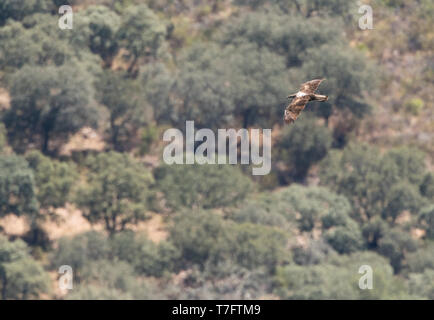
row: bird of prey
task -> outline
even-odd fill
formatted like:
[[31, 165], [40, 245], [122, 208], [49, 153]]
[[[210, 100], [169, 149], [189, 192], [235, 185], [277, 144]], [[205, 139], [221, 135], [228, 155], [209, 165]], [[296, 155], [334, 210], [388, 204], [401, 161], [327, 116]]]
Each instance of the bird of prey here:
[[327, 101], [328, 96], [316, 94], [315, 93], [320, 84], [324, 79], [316, 79], [303, 83], [298, 93], [289, 95], [288, 98], [294, 98], [290, 104], [286, 108], [284, 114], [284, 119], [285, 123], [289, 124], [295, 122], [301, 112], [309, 101]]

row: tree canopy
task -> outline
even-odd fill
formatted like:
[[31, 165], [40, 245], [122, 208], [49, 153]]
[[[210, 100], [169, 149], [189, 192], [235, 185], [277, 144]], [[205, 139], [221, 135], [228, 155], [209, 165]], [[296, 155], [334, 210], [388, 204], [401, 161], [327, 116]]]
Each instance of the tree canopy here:
[[184, 207], [191, 208], [202, 208], [206, 209], [223, 207], [234, 206], [246, 197], [253, 187], [251, 180], [247, 177], [237, 168], [233, 166], [223, 165], [203, 165], [196, 164], [187, 166], [181, 165], [164, 165], [157, 169], [155, 173], [158, 189], [164, 193], [168, 206], [173, 209], [179, 209]]
[[32, 216], [38, 212], [39, 206], [37, 199], [37, 195], [34, 174], [23, 157], [14, 155], [10, 156], [4, 155], [0, 155], [0, 216], [4, 216], [10, 213], [13, 213], [19, 215], [26, 214]]
[[48, 293], [50, 286], [50, 279], [48, 274], [39, 263], [34, 260], [29, 253], [29, 249], [25, 243], [21, 240], [10, 241], [2, 235], [0, 235], [0, 295], [2, 300], [11, 299], [24, 299], [39, 298], [42, 293]]
[[149, 209], [151, 198], [151, 193], [150, 186], [153, 182], [152, 174], [141, 164], [127, 156], [129, 155], [113, 152], [103, 153], [87, 158], [87, 164], [89, 172], [87, 181], [80, 188], [77, 192], [76, 201], [79, 207], [83, 209], [84, 215], [91, 223], [103, 223], [107, 231], [112, 234], [116, 232], [124, 230], [128, 224], [142, 221], [149, 217], [147, 211]]
[[49, 144], [55, 139], [65, 139], [72, 133], [87, 125], [96, 126], [97, 122], [98, 112], [92, 101], [92, 85], [88, 76], [85, 71], [72, 65], [65, 65], [58, 67], [50, 66], [46, 67], [34, 66], [25, 66], [11, 76], [10, 84], [11, 106], [4, 115], [4, 121], [8, 131], [10, 143], [18, 152], [22, 152], [27, 145], [33, 143], [37, 144], [43, 153], [48, 153], [56, 149]]

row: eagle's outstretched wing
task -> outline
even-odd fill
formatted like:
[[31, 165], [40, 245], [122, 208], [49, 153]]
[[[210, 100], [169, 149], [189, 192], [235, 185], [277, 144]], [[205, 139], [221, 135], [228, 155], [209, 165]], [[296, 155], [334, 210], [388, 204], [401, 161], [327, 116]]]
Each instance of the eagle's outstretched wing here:
[[318, 88], [320, 84], [324, 79], [316, 79], [309, 81], [302, 84], [300, 88], [300, 91], [305, 93], [308, 94], [314, 94], [314, 93]]
[[308, 95], [304, 95], [304, 96], [297, 97], [293, 99], [291, 103], [286, 107], [284, 117], [284, 121], [288, 124], [294, 122], [305, 107], [306, 104], [310, 101], [310, 97]]

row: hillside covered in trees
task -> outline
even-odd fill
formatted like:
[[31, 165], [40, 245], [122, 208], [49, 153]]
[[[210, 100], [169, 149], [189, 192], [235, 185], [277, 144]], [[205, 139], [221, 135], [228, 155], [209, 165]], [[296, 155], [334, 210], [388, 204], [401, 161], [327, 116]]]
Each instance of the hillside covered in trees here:
[[[373, 9], [375, 29], [359, 29], [359, 1], [335, 0], [0, 0], [0, 299], [434, 299], [434, 3], [429, 0], [365, 0]], [[253, 176], [249, 165], [166, 165], [163, 160], [163, 132], [170, 127], [185, 130], [185, 120], [194, 120], [196, 128], [272, 128], [272, 167], [269, 175]], [[301, 83], [319, 77], [326, 78], [318, 91], [330, 97], [326, 103], [310, 103], [294, 125], [285, 126], [282, 117], [288, 94], [296, 91]], [[67, 4], [73, 7], [73, 28], [64, 30], [58, 27], [59, 6]], [[373, 290], [360, 290], [358, 270], [364, 264], [373, 269]], [[73, 290], [59, 289], [59, 268], [66, 264], [73, 269]]]

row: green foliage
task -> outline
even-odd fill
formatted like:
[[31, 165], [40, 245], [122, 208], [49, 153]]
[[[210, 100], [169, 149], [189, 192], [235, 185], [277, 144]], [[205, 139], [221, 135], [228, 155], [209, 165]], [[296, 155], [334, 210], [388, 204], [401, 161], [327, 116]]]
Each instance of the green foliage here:
[[108, 128], [109, 141], [113, 146], [116, 151], [122, 151], [127, 150], [132, 136], [138, 131], [139, 127], [145, 123], [148, 117], [145, 115], [149, 113], [143, 106], [141, 97], [138, 93], [139, 89], [136, 82], [130, 79], [126, 78], [124, 74], [111, 71], [107, 71], [101, 74], [100, 80], [96, 86], [98, 91], [100, 102], [107, 107], [109, 114], [109, 130]]
[[244, 128], [257, 123], [261, 119], [280, 117], [282, 97], [287, 94], [287, 75], [285, 69], [284, 59], [265, 48], [258, 48], [256, 44], [246, 43], [238, 46], [230, 45], [222, 47], [214, 43], [194, 45], [182, 52], [178, 62], [179, 70], [175, 73], [170, 72], [160, 64], [144, 70], [141, 77], [147, 99], [152, 104], [157, 121], [185, 125], [185, 119], [194, 120], [197, 127], [217, 128], [229, 123], [233, 122], [234, 118], [240, 118]]
[[174, 271], [179, 258], [179, 252], [170, 242], [164, 241], [157, 244], [151, 241], [143, 235], [135, 234], [129, 231], [121, 232], [109, 237], [97, 232], [92, 231], [81, 234], [74, 237], [60, 239], [58, 248], [54, 252], [51, 257], [51, 266], [55, 268], [60, 265], [64, 264], [69, 265], [73, 268], [76, 280], [81, 283], [87, 279], [86, 269], [89, 268], [89, 263], [96, 261], [102, 261], [109, 264], [115, 261], [120, 261], [132, 268], [134, 273], [139, 275], [160, 277], [166, 273]]
[[[262, 299], [274, 294], [283, 299], [433, 299], [434, 175], [426, 166], [426, 155], [412, 147], [387, 148], [397, 144], [386, 127], [377, 135], [386, 111], [402, 100], [404, 110], [413, 115], [424, 115], [428, 110], [431, 58], [433, 9], [432, 1], [374, 0], [380, 19], [376, 25], [382, 36], [354, 32], [358, 17], [356, 0], [229, 0], [149, 0], [0, 0], [0, 181], [0, 218], [10, 214], [30, 216], [28, 229], [19, 240], [10, 241], [0, 235], [0, 299], [54, 298], [49, 289], [54, 284], [37, 259], [48, 260], [50, 271], [56, 273], [60, 265], [71, 265], [74, 272], [74, 288], [65, 299]], [[149, 169], [125, 152], [133, 150], [140, 155], [156, 156], [159, 129], [166, 125], [183, 128], [186, 120], [194, 120], [198, 128], [281, 127], [286, 95], [296, 90], [301, 82], [319, 77], [327, 78], [318, 91], [329, 96], [327, 103], [311, 103], [294, 125], [282, 128], [280, 140], [276, 141], [274, 172], [263, 178], [249, 179], [238, 166], [200, 165], [162, 165], [155, 170], [156, 184]], [[64, 206], [72, 198], [89, 221], [109, 232], [88, 232], [56, 241], [38, 214]], [[146, 236], [136, 224], [149, 217], [149, 208], [154, 209], [155, 190], [162, 208], [171, 209], [161, 226], [145, 225], [161, 233], [168, 227], [168, 238], [155, 243]], [[95, 151], [93, 137], [75, 135], [67, 146], [65, 142], [85, 126], [99, 127], [106, 148], [125, 153]], [[57, 28], [59, 5], [74, 5], [74, 31]], [[358, 270], [363, 264], [373, 267], [374, 290], [360, 290]], [[77, 153], [84, 161], [77, 164], [49, 157], [63, 151]], [[413, 117], [411, 125], [402, 135], [416, 136], [414, 123], [429, 131], [426, 121]], [[369, 113], [371, 101], [382, 108], [374, 121], [359, 121]], [[383, 77], [374, 71], [374, 61], [387, 62]], [[357, 135], [387, 151], [357, 144]], [[405, 82], [395, 81], [403, 66], [415, 74], [404, 74]], [[405, 124], [398, 113], [392, 121], [394, 130]], [[408, 22], [397, 27], [395, 15], [398, 11]], [[257, 194], [256, 186], [276, 189], [279, 184], [285, 187]], [[319, 177], [321, 187], [317, 187], [317, 164], [321, 159]], [[9, 232], [6, 219], [0, 232]], [[408, 58], [399, 63], [396, 52]], [[307, 186], [287, 183], [295, 181], [304, 182]]]
[[401, 183], [393, 186], [390, 190], [388, 194], [387, 205], [383, 211], [383, 215], [386, 219], [389, 218], [394, 222], [401, 212], [408, 209], [411, 212], [417, 212], [422, 204], [421, 197], [417, 188], [411, 184], [405, 183]]
[[178, 209], [183, 207], [194, 208], [196, 207], [205, 209], [223, 207], [229, 207], [241, 202], [252, 190], [253, 186], [251, 181], [248, 177], [244, 176], [238, 168], [228, 165], [203, 165], [195, 164], [193, 165], [164, 165], [158, 168], [155, 173], [155, 177], [158, 189], [163, 192], [168, 206], [173, 209]]
[[328, 157], [324, 159], [321, 165], [320, 175], [322, 183], [328, 185], [333, 190], [344, 195], [351, 201], [357, 220], [368, 220], [372, 217], [381, 214], [387, 205], [387, 201], [390, 188], [399, 181], [399, 174], [397, 165], [390, 159], [382, 159], [377, 150], [366, 145], [350, 145], [342, 151], [334, 151], [330, 152]]
[[304, 13], [308, 17], [313, 15], [326, 16], [339, 16], [344, 18], [348, 20], [354, 12], [354, 8], [358, 3], [354, 0], [302, 0], [298, 2], [298, 11]]
[[62, 265], [70, 265], [74, 271], [74, 279], [80, 282], [83, 276], [82, 271], [84, 267], [88, 262], [103, 259], [107, 257], [110, 251], [109, 244], [106, 237], [102, 234], [94, 231], [90, 231], [76, 236], [73, 238], [68, 238], [66, 237], [59, 239], [57, 249], [51, 254], [50, 261], [51, 267], [55, 269]]
[[295, 124], [284, 129], [277, 145], [279, 157], [279, 160], [282, 160], [288, 168], [291, 176], [296, 180], [302, 180], [306, 175], [311, 166], [325, 157], [328, 151], [331, 146], [332, 140], [331, 134], [327, 128], [316, 124], [314, 119], [310, 118], [306, 119], [300, 119]]
[[164, 122], [177, 121], [178, 114], [177, 110], [171, 109], [170, 94], [173, 89], [175, 82], [174, 76], [167, 66], [160, 62], [146, 64], [146, 68], [143, 68], [139, 78], [143, 88], [144, 95], [147, 101], [153, 108], [154, 117], [157, 122], [161, 124]]
[[117, 262], [106, 260], [98, 260], [96, 261], [90, 261], [83, 269], [83, 276], [78, 287], [75, 287], [72, 293], [67, 296], [67, 298], [72, 300], [79, 299], [102, 299], [106, 300], [127, 299], [133, 299], [131, 292], [137, 281], [134, 276], [134, 272], [132, 267], [126, 263], [121, 261]]
[[83, 270], [84, 277], [80, 283], [67, 297], [67, 299], [76, 300], [90, 299], [117, 300], [146, 299], [154, 299], [159, 295], [156, 287], [151, 285], [142, 279], [138, 280], [133, 268], [128, 263], [121, 261], [99, 260], [88, 263]]
[[406, 233], [399, 229], [392, 229], [386, 233], [386, 234], [379, 242], [379, 247], [378, 249], [379, 253], [389, 258], [391, 264], [395, 272], [395, 273], [399, 273], [403, 266], [403, 260], [405, 259], [406, 253], [416, 251], [417, 247], [417, 244], [415, 240], [413, 240], [410, 234]]
[[430, 205], [421, 209], [421, 210], [418, 217], [418, 221], [420, 225], [426, 232], [427, 237], [434, 238], [434, 205]]
[[176, 296], [182, 299], [259, 299], [265, 296], [269, 290], [271, 285], [269, 277], [264, 269], [258, 269], [250, 270], [242, 267], [229, 261], [222, 261], [216, 264], [208, 261], [202, 269], [195, 266], [190, 269], [185, 271], [187, 275], [176, 291], [179, 291]]
[[0, 154], [6, 153], [8, 150], [9, 149], [7, 141], [7, 133], [4, 123], [0, 123]]
[[423, 181], [420, 187], [421, 194], [432, 201], [434, 201], [434, 173], [432, 172], [428, 172], [425, 176]]
[[322, 182], [338, 192], [344, 194], [351, 201], [358, 221], [368, 220], [374, 216], [381, 215], [393, 224], [397, 218], [405, 209], [415, 214], [425, 202], [419, 191], [419, 187], [425, 176], [424, 154], [416, 150], [405, 148], [393, 149], [382, 156], [376, 149], [365, 145], [350, 145], [341, 152], [334, 151], [322, 162], [320, 175]]
[[66, 297], [66, 299], [71, 300], [130, 300], [134, 298], [129, 293], [123, 292], [120, 290], [97, 285], [95, 284], [88, 284], [90, 285], [81, 286], [76, 290], [75, 290]]
[[427, 269], [426, 271], [420, 274], [409, 274], [409, 293], [419, 298], [433, 300], [434, 298], [434, 269]]
[[300, 247], [302, 246], [297, 246], [293, 248], [293, 259], [296, 264], [301, 265], [314, 265], [319, 264], [326, 263], [328, 259], [337, 255], [336, 251], [322, 238], [316, 240], [312, 240], [306, 248]]
[[[392, 268], [384, 258], [373, 252], [367, 251], [362, 251], [344, 256], [337, 256], [330, 261], [330, 263], [339, 267], [347, 268], [347, 270], [351, 271], [351, 276], [353, 288], [356, 288], [360, 299], [370, 300], [377, 299], [408, 299], [411, 297], [408, 293], [405, 283], [402, 278], [394, 277]], [[359, 283], [362, 274], [358, 272], [362, 265], [367, 265], [371, 267], [373, 271], [373, 290], [360, 290]]]
[[59, 67], [24, 66], [11, 77], [10, 91], [11, 99], [11, 106], [4, 115], [4, 121], [8, 131], [10, 143], [16, 150], [21, 151], [30, 143], [36, 143], [44, 153], [51, 152], [50, 143], [53, 138], [64, 139], [86, 125], [96, 125], [98, 113], [92, 103], [92, 89], [89, 77], [84, 70], [72, 65], [67, 65]]
[[233, 2], [237, 5], [249, 6], [254, 9], [263, 6], [274, 6], [285, 13], [296, 13], [297, 15], [301, 15], [305, 17], [318, 16], [338, 16], [346, 18], [351, 18], [352, 8], [355, 4], [353, 0], [295, 0], [297, 1], [289, 0], [276, 0], [271, 2], [266, 0], [236, 0]]
[[305, 18], [295, 15], [280, 14], [275, 12], [252, 12], [229, 20], [221, 32], [216, 38], [225, 45], [231, 44], [238, 45], [248, 42], [256, 44], [261, 48], [266, 48], [274, 53], [285, 57], [286, 67], [300, 66], [303, 60], [303, 56], [308, 48], [315, 48], [326, 43], [339, 43], [342, 39], [339, 34], [333, 37], [330, 35], [337, 32], [341, 27], [334, 19], [314, 18], [306, 20]]
[[118, 289], [122, 291], [127, 291], [128, 287], [135, 283], [134, 275], [134, 271], [131, 266], [124, 262], [115, 262], [107, 260], [100, 260], [88, 263], [83, 269], [83, 276], [82, 283], [90, 283], [96, 281], [105, 285], [106, 287]]
[[434, 269], [434, 245], [432, 242], [426, 244], [426, 246], [419, 248], [416, 252], [412, 252], [407, 255], [406, 260], [407, 264], [407, 268], [410, 273], [422, 273], [426, 270], [430, 269]]
[[38, 12], [47, 12], [53, 6], [51, 0], [3, 0], [0, 4], [0, 27], [4, 24], [7, 19], [22, 20], [26, 16]]
[[245, 202], [238, 208], [232, 211], [227, 216], [238, 223], [252, 223], [256, 224], [280, 227], [284, 227], [288, 222], [289, 217], [285, 217], [285, 211], [288, 210], [285, 203], [282, 201], [275, 195], [269, 193], [265, 193], [260, 195], [256, 195], [253, 197], [247, 198]]
[[393, 161], [397, 165], [399, 172], [399, 176], [412, 184], [418, 186], [422, 184], [426, 172], [425, 161], [425, 154], [421, 151], [416, 148], [401, 147], [389, 150], [384, 157]]
[[0, 155], [0, 216], [3, 216], [12, 213], [19, 215], [25, 214], [30, 215], [36, 214], [39, 208], [37, 198], [34, 174], [23, 157], [12, 155]]
[[172, 243], [163, 241], [158, 244], [156, 244], [147, 238], [146, 237], [129, 232], [124, 232], [115, 235], [110, 241], [111, 255], [133, 266], [137, 273], [149, 276], [161, 277], [165, 272], [169, 272], [175, 270], [176, 264], [179, 258], [179, 252]]
[[2, 46], [2, 49], [0, 53], [0, 65], [7, 70], [13, 70], [29, 64], [33, 65], [43, 63], [43, 62], [48, 63], [50, 62], [56, 65], [63, 64], [69, 55], [63, 42], [58, 43], [58, 47], [54, 47], [49, 41], [53, 42], [52, 38], [50, 39], [51, 34], [44, 33], [39, 26], [27, 30], [20, 22], [11, 21], [0, 29], [0, 38]]
[[243, 224], [232, 224], [227, 226], [224, 242], [227, 252], [223, 252], [224, 256], [228, 256], [241, 266], [250, 269], [264, 267], [273, 272], [277, 266], [291, 260], [291, 256], [286, 250], [287, 238], [285, 234], [278, 229], [254, 224], [245, 223]]
[[36, 195], [41, 207], [47, 209], [51, 207], [56, 208], [63, 206], [69, 199], [70, 192], [78, 176], [74, 165], [50, 159], [51, 158], [45, 156], [38, 151], [33, 151], [25, 155], [26, 159], [34, 173], [36, 188]]
[[[342, 26], [334, 20], [325, 18], [311, 18], [307, 20], [298, 16], [290, 16], [273, 12], [257, 12], [244, 15], [227, 24], [223, 31], [217, 38], [220, 42], [226, 45], [230, 44], [240, 46], [247, 41], [253, 43], [261, 48], [266, 48], [273, 53], [285, 57], [286, 67], [301, 67], [293, 72], [294, 85], [298, 86], [300, 79], [310, 79], [326, 77], [327, 81], [323, 84], [322, 91], [331, 97], [327, 103], [313, 103], [311, 107], [321, 116], [328, 119], [332, 112], [333, 108], [349, 111], [360, 118], [370, 109], [363, 96], [364, 91], [373, 88], [373, 79], [374, 71], [370, 62], [360, 53], [346, 46], [340, 34]], [[298, 6], [300, 11], [306, 11], [307, 16], [316, 11], [324, 13], [329, 9], [348, 12], [348, 2], [344, 1], [346, 5], [341, 1], [325, 2], [312, 1]]]
[[220, 217], [212, 213], [204, 211], [192, 211], [190, 212], [183, 212], [175, 216], [170, 230], [170, 240], [180, 251], [185, 264], [191, 263], [196, 264], [202, 264], [211, 257], [216, 255], [220, 249], [221, 245], [221, 240], [226, 232], [224, 228], [223, 221]]
[[[327, 263], [318, 265], [306, 266], [291, 265], [285, 267], [279, 268], [276, 277], [276, 293], [283, 299], [390, 299], [405, 298], [405, 287], [402, 282], [393, 277], [393, 271], [385, 259], [374, 253], [366, 252], [360, 252], [347, 256], [337, 256]], [[374, 290], [360, 290], [359, 285], [360, 274], [357, 273], [361, 265], [370, 265], [374, 271], [373, 277]]]
[[432, 43], [433, 35], [433, 31], [431, 27], [434, 21], [434, 6], [431, 0], [422, 0], [416, 4], [418, 5], [414, 7], [410, 1], [410, 3], [406, 3], [407, 11], [411, 13], [411, 24], [407, 36], [408, 46], [410, 49], [423, 51], [424, 50], [428, 51], [433, 49], [434, 47]]
[[85, 10], [77, 12], [74, 17], [74, 32], [71, 33], [70, 38], [71, 45], [88, 48], [93, 53], [98, 55], [103, 59], [107, 66], [110, 66], [114, 57], [119, 51], [118, 35], [121, 19], [115, 12], [104, 6], [91, 6]]
[[289, 187], [284, 189], [279, 192], [279, 200], [285, 205], [292, 216], [297, 216], [298, 228], [302, 231], [312, 232], [315, 229], [321, 228], [325, 235], [326, 242], [335, 250], [340, 253], [350, 253], [359, 250], [363, 244], [361, 231], [358, 225], [354, 220], [350, 218], [351, 206], [347, 199], [343, 196], [335, 194], [325, 188], [317, 187], [304, 187], [294, 184]]
[[174, 222], [170, 230], [170, 240], [181, 252], [181, 256], [183, 260], [183, 265], [188, 265], [188, 263], [194, 263], [202, 265], [207, 261], [214, 263], [225, 260], [230, 260], [239, 265], [246, 268], [251, 269], [262, 266], [272, 271], [276, 266], [284, 262], [288, 258], [285, 253], [286, 239], [285, 235], [276, 229], [264, 226], [249, 224], [236, 224], [223, 221], [220, 217], [213, 213], [204, 211], [192, 211], [178, 214], [174, 219]]
[[318, 103], [312, 107], [318, 114], [327, 119], [331, 114], [333, 108], [342, 111], [348, 111], [357, 117], [363, 117], [370, 109], [364, 98], [363, 93], [372, 89], [374, 85], [374, 68], [364, 55], [354, 49], [343, 47], [337, 47], [333, 44], [326, 44], [318, 48], [312, 48], [308, 50], [303, 58], [303, 64], [299, 72], [301, 77], [307, 79], [324, 78], [328, 79], [321, 86], [321, 93], [329, 96], [328, 102], [322, 103]]
[[351, 287], [351, 279], [347, 271], [344, 275], [344, 270], [338, 268], [330, 265], [319, 265], [307, 267], [305, 266], [291, 265], [277, 270], [276, 279], [276, 294], [283, 299], [295, 299], [299, 300], [312, 299], [357, 299], [356, 291]]
[[50, 283], [50, 278], [39, 263], [34, 260], [29, 253], [29, 249], [22, 240], [9, 241], [4, 236], [0, 235], [0, 295], [2, 300], [11, 299], [24, 299], [39, 298], [42, 293], [49, 293]]
[[140, 154], [143, 155], [149, 152], [152, 145], [157, 140], [159, 136], [159, 132], [157, 127], [153, 125], [149, 125], [143, 128], [142, 129], [141, 137], [140, 150]]
[[385, 6], [393, 7], [395, 8], [404, 6], [405, 2], [405, 0], [384, 0], [380, 1], [383, 2]]
[[[92, 54], [91, 50], [73, 37], [79, 37], [81, 34], [75, 27], [74, 32], [66, 32], [57, 27], [58, 17], [47, 14], [34, 14], [26, 17], [22, 22], [13, 21], [9, 21], [4, 27], [0, 28], [0, 41], [2, 50], [0, 50], [0, 65], [5, 71], [12, 72], [24, 66], [28, 65], [33, 66], [37, 65], [42, 66], [60, 66], [66, 64], [77, 64], [77, 62], [85, 67], [90, 73], [95, 74], [100, 70], [100, 60], [98, 56]], [[80, 30], [86, 30], [83, 26]]]
[[338, 226], [326, 232], [325, 237], [327, 241], [331, 246], [334, 249], [339, 253], [344, 254], [352, 253], [361, 249], [363, 242], [361, 232], [359, 227], [355, 221], [349, 221], [346, 225], [342, 226]]
[[[268, 225], [278, 227], [282, 230], [291, 233], [297, 223], [297, 228], [302, 231], [312, 232], [316, 229], [322, 229], [325, 241], [325, 246], [340, 253], [350, 253], [361, 249], [363, 246], [362, 234], [357, 223], [350, 218], [351, 207], [348, 201], [345, 197], [332, 193], [325, 188], [311, 187], [305, 187], [293, 184], [289, 187], [281, 190], [278, 192], [264, 195], [258, 199], [248, 199], [244, 205], [239, 209], [229, 213], [228, 217], [240, 223], [247, 222], [263, 225]], [[308, 254], [297, 249], [300, 261], [308, 259], [303, 257]]]
[[418, 115], [424, 107], [424, 103], [422, 99], [418, 98], [414, 98], [409, 100], [405, 103], [405, 110], [410, 113], [414, 115]]
[[364, 224], [362, 228], [362, 233], [368, 248], [373, 249], [377, 248], [380, 240], [386, 233], [389, 228], [388, 223], [378, 216], [376, 216]]
[[148, 216], [147, 211], [149, 206], [151, 194], [150, 187], [153, 182], [152, 174], [141, 164], [131, 158], [127, 154], [123, 154], [114, 152], [108, 152], [89, 157], [87, 163], [89, 172], [86, 184], [82, 186], [78, 191], [76, 201], [79, 206], [83, 211], [86, 218], [92, 223], [104, 223], [106, 230], [112, 234], [116, 232], [124, 230], [128, 224], [145, 220]]
[[164, 41], [166, 34], [166, 28], [164, 23], [160, 20], [156, 14], [145, 5], [140, 5], [138, 6], [131, 6], [126, 9], [122, 16], [118, 34], [119, 44], [129, 52], [124, 57], [129, 61], [131, 61], [128, 70], [129, 72], [136, 71], [136, 64], [140, 58], [146, 58], [150, 57], [155, 58], [161, 51], [164, 46]]
[[349, 215], [351, 211], [351, 206], [346, 198], [329, 191], [325, 188], [317, 187], [306, 187], [294, 184], [289, 187], [283, 189], [277, 192], [279, 199], [286, 208], [286, 217], [292, 217], [296, 216], [299, 225], [299, 229], [303, 231], [311, 231], [316, 227], [322, 226], [325, 229], [340, 225], [345, 225], [350, 219]]

